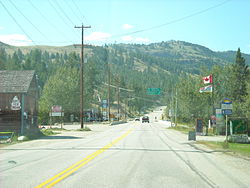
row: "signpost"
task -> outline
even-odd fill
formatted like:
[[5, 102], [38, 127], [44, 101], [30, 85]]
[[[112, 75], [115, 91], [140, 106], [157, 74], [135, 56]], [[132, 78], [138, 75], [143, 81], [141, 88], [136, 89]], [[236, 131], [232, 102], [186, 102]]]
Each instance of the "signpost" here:
[[57, 105], [53, 105], [55, 106], [52, 106], [51, 111], [49, 114], [50, 118], [50, 124], [52, 124], [52, 120], [51, 117], [61, 117], [61, 129], [62, 127], [62, 118], [64, 115], [64, 113], [62, 109], [62, 106]]
[[228, 119], [228, 115], [231, 115], [232, 113], [232, 107], [233, 109], [232, 105], [232, 101], [228, 98], [225, 98], [222, 102], [221, 106], [222, 112], [226, 117], [226, 143], [228, 140], [228, 123], [227, 125]]
[[147, 95], [160, 95], [161, 93], [161, 88], [148, 88], [147, 91]]

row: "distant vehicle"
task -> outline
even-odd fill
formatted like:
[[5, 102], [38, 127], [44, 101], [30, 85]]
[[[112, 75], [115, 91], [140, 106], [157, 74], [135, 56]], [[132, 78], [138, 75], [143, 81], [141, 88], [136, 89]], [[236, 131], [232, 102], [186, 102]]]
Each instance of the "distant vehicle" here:
[[146, 122], [149, 123], [149, 117], [147, 116], [143, 116], [142, 119], [142, 123]]
[[140, 118], [135, 118], [135, 121], [140, 121]]

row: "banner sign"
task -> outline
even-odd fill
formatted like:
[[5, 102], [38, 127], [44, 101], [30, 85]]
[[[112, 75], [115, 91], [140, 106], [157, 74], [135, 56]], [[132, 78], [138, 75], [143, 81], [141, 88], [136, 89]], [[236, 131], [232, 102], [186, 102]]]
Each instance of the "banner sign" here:
[[12, 98], [11, 106], [11, 110], [20, 110], [21, 108], [21, 104], [17, 96], [14, 96], [13, 100]]

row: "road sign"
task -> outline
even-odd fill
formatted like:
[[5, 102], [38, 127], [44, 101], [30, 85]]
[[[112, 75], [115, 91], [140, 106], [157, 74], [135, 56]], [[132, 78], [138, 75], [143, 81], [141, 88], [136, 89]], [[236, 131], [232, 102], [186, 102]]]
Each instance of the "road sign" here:
[[52, 108], [52, 112], [62, 112], [62, 106], [57, 105], [53, 105], [55, 106], [52, 106], [51, 110]]
[[232, 104], [232, 100], [228, 98], [224, 98], [226, 99], [223, 99], [222, 104]]
[[51, 116], [64, 116], [64, 112], [62, 110], [62, 106], [58, 105], [54, 105], [53, 107], [52, 105], [51, 112], [48, 114]]
[[58, 116], [59, 117], [64, 116], [64, 112], [51, 112], [50, 111], [49, 116]]
[[108, 100], [104, 99], [103, 101], [102, 99], [102, 108], [107, 108], [108, 106]]
[[230, 109], [223, 109], [222, 112], [224, 115], [231, 115], [232, 114], [232, 110]]
[[228, 109], [232, 110], [233, 106], [232, 107], [232, 103], [230, 104], [221, 104], [221, 109]]
[[147, 91], [147, 95], [160, 95], [161, 93], [161, 88], [148, 88]]

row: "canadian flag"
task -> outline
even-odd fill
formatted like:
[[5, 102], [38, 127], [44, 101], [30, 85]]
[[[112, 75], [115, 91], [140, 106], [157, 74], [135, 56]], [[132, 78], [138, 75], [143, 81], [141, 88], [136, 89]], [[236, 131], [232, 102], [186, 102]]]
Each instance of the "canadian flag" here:
[[212, 81], [212, 73], [211, 75], [204, 77], [202, 77], [203, 83], [206, 84], [212, 83], [213, 79]]

